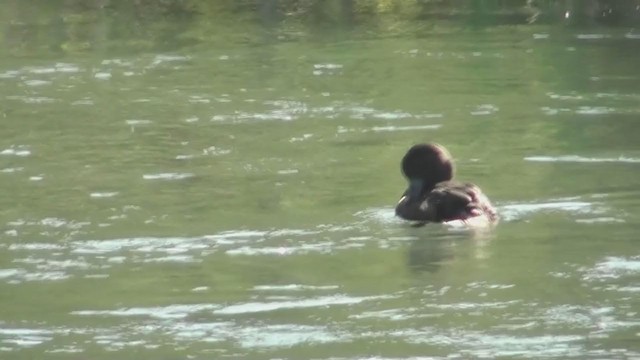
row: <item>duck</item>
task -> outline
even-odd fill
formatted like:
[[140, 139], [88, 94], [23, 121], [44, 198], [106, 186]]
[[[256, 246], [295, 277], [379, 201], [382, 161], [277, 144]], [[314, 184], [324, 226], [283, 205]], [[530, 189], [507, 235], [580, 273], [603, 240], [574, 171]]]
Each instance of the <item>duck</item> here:
[[452, 223], [458, 221], [471, 226], [480, 225], [492, 225], [498, 222], [498, 214], [488, 198], [477, 185], [467, 182], [459, 182], [453, 180], [455, 169], [451, 155], [444, 146], [434, 143], [414, 144], [402, 158], [401, 165], [402, 173], [407, 180], [409, 185], [397, 204], [395, 210], [395, 214], [402, 219], [415, 222], [414, 226], [420, 226], [430, 223]]

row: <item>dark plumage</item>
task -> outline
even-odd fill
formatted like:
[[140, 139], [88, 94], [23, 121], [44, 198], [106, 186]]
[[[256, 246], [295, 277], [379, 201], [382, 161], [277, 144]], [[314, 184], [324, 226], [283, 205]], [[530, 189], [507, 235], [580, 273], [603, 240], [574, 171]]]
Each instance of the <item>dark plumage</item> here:
[[470, 183], [461, 183], [453, 181], [454, 167], [449, 152], [439, 144], [420, 144], [412, 146], [402, 159], [402, 172], [409, 182], [409, 186], [396, 206], [396, 215], [406, 220], [425, 222], [436, 222], [441, 223], [456, 220], [466, 221], [472, 219], [485, 218], [487, 224], [495, 223], [498, 219], [497, 213], [486, 196], [482, 192], [478, 186]]

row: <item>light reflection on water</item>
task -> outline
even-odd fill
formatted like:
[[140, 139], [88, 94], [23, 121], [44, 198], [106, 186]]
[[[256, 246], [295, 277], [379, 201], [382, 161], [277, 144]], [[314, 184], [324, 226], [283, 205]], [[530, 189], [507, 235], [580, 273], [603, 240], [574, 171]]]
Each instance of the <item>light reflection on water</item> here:
[[[15, 220], [8, 223], [12, 228], [4, 233], [13, 237], [14, 241], [4, 242], [1, 246], [16, 254], [12, 262], [12, 267], [0, 269], [0, 279], [15, 285], [24, 281], [42, 281], [61, 280], [76, 276], [94, 276], [102, 274], [107, 270], [126, 264], [159, 262], [180, 263], [201, 263], [216, 254], [225, 254], [229, 256], [295, 256], [309, 254], [330, 254], [350, 249], [365, 247], [375, 244], [384, 248], [400, 248], [407, 242], [421, 241], [417, 233], [399, 236], [391, 233], [385, 227], [404, 227], [404, 223], [395, 216], [392, 208], [371, 208], [354, 213], [357, 222], [337, 226], [325, 224], [307, 229], [240, 230], [193, 237], [149, 237], [91, 240], [74, 240], [61, 243], [23, 242], [18, 234], [29, 228], [50, 228], [72, 231], [92, 225], [87, 222], [78, 222], [48, 217], [38, 221]], [[593, 217], [575, 219], [580, 224], [625, 222], [611, 215], [609, 210], [599, 202], [582, 201], [578, 198], [566, 198], [547, 202], [497, 205], [503, 222], [523, 221], [538, 213], [543, 214], [561, 211], [575, 216], [588, 215]], [[614, 267], [608, 265], [630, 266], [632, 270], [638, 270], [631, 259], [612, 259], [597, 265], [593, 270], [595, 274]], [[466, 233], [465, 227], [430, 225], [455, 234], [462, 230]], [[378, 234], [370, 234], [371, 227], [380, 229]]]
[[[95, 344], [110, 350], [126, 348], [163, 346], [151, 339], [160, 336], [168, 338], [177, 345], [195, 342], [223, 344], [230, 340], [238, 343], [242, 349], [262, 348], [279, 349], [301, 344], [338, 343], [361, 340], [368, 341], [396, 338], [409, 343], [455, 348], [454, 354], [478, 357], [522, 355], [528, 357], [546, 358], [555, 356], [580, 357], [590, 353], [585, 347], [589, 339], [606, 338], [608, 333], [621, 328], [637, 327], [640, 322], [616, 320], [613, 308], [595, 308], [565, 305], [545, 309], [531, 317], [507, 320], [511, 325], [500, 325], [483, 332], [462, 327], [444, 330], [435, 326], [413, 327], [414, 322], [422, 318], [432, 322], [452, 311], [473, 313], [508, 309], [516, 312], [536, 304], [522, 304], [518, 301], [445, 304], [425, 308], [434, 310], [431, 314], [423, 308], [394, 308], [372, 312], [361, 306], [374, 300], [384, 309], [390, 302], [409, 294], [399, 293], [390, 296], [352, 297], [343, 295], [302, 298], [286, 301], [241, 304], [224, 307], [218, 304], [190, 304], [143, 308], [126, 308], [110, 310], [75, 310], [70, 315], [86, 317], [116, 317], [136, 326], [126, 325], [127, 339], [117, 333], [123, 329], [120, 324], [114, 327], [33, 329], [23, 328], [1, 328], [0, 332], [5, 338], [1, 344], [6, 350], [34, 346], [50, 341], [54, 337], [72, 342], [65, 343], [63, 349], [77, 349], [79, 345], [72, 339], [80, 334], [89, 335]], [[349, 320], [329, 326], [316, 324], [247, 324], [242, 320], [244, 316], [257, 312], [290, 311], [294, 309], [318, 308], [317, 312], [336, 306], [349, 306]], [[577, 332], [573, 335], [554, 335], [536, 336], [512, 334], [524, 330], [526, 334], [533, 328], [540, 327], [542, 322], [549, 333], [555, 333], [569, 325]], [[371, 318], [396, 322], [395, 330], [381, 331], [365, 330]], [[444, 295], [440, 292], [432, 300]], [[626, 354], [633, 357], [634, 351]]]
[[[496, 301], [500, 294], [514, 290], [518, 284], [484, 282], [467, 283], [461, 287], [446, 285], [440, 288], [431, 286], [429, 291], [413, 290], [366, 296], [348, 295], [343, 286], [334, 283], [306, 284], [261, 284], [252, 286], [250, 301], [202, 303], [175, 303], [163, 306], [141, 307], [136, 306], [101, 309], [77, 308], [69, 312], [70, 316], [94, 319], [112, 317], [120, 319], [113, 325], [78, 328], [41, 326], [35, 327], [0, 327], [2, 351], [7, 351], [44, 346], [52, 353], [81, 352], [87, 341], [108, 351], [138, 348], [155, 349], [167, 344], [152, 339], [160, 337], [170, 339], [177, 347], [200, 342], [227, 348], [230, 340], [245, 352], [251, 349], [286, 349], [294, 346], [347, 343], [357, 341], [377, 342], [395, 338], [407, 343], [449, 348], [452, 355], [479, 357], [512, 356], [541, 358], [599, 356], [588, 344], [595, 339], [607, 339], [611, 334], [639, 327], [637, 312], [631, 309], [621, 312], [612, 307], [567, 304], [546, 306], [524, 299]], [[354, 213], [355, 223], [335, 225], [324, 224], [308, 229], [239, 230], [194, 237], [146, 237], [96, 240], [72, 240], [61, 243], [27, 242], [16, 236], [2, 246], [14, 254], [11, 268], [0, 269], [0, 281], [16, 287], [25, 282], [53, 282], [79, 278], [106, 281], [117, 268], [138, 264], [161, 263], [203, 263], [224, 254], [236, 257], [296, 257], [317, 254], [327, 256], [374, 243], [381, 248], [403, 248], [404, 244], [425, 241], [419, 234], [401, 235], [387, 228], [403, 227], [403, 223], [393, 216], [393, 208], [371, 208]], [[520, 204], [497, 204], [505, 226], [545, 213], [561, 211], [575, 217], [590, 215], [602, 219], [617, 219], [615, 211], [603, 205], [606, 195], [598, 194], [591, 197], [575, 197]], [[575, 279], [585, 286], [613, 279], [636, 278], [640, 276], [637, 256], [623, 257], [605, 257], [575, 273], [557, 277]], [[454, 315], [473, 318], [500, 314], [505, 320], [481, 331], [474, 326], [446, 328], [422, 323], [431, 319], [445, 319]], [[41, 220], [15, 220], [8, 223], [17, 233], [30, 227], [76, 230], [91, 224], [56, 218], [45, 218]], [[276, 313], [293, 313], [306, 312], [299, 322], [267, 320], [263, 323], [250, 325], [245, 322], [246, 317]], [[320, 320], [326, 311], [341, 308], [348, 312], [347, 318], [329, 325]], [[625, 282], [619, 285], [608, 284], [603, 291], [621, 294], [638, 292], [638, 287]], [[369, 330], [370, 321], [388, 321], [398, 324], [388, 330]], [[212, 294], [214, 289], [205, 282], [193, 288], [191, 293]], [[419, 304], [398, 307], [395, 300], [420, 297]], [[532, 335], [542, 326], [552, 335]], [[451, 291], [466, 293], [464, 297], [447, 297]], [[436, 271], [446, 265], [439, 256]], [[536, 309], [532, 314], [523, 315], [526, 308]], [[451, 231], [442, 226], [441, 237]], [[571, 334], [561, 331], [567, 327], [573, 329]], [[371, 228], [380, 229], [377, 234], [370, 233]], [[624, 355], [635, 356], [630, 349]]]
[[[251, 302], [178, 303], [162, 306], [103, 309], [78, 308], [69, 312], [73, 317], [92, 318], [112, 317], [120, 319], [116, 324], [89, 328], [47, 327], [0, 327], [2, 350], [8, 351], [45, 345], [58, 338], [51, 352], [80, 352], [83, 345], [74, 339], [81, 336], [109, 351], [141, 347], [152, 349], [165, 345], [152, 339], [157, 337], [168, 338], [178, 346], [199, 342], [222, 345], [232, 341], [242, 349], [285, 349], [293, 346], [343, 343], [357, 341], [381, 341], [395, 337], [407, 343], [450, 348], [453, 355], [478, 357], [515, 356], [546, 358], [578, 358], [589, 355], [588, 339], [607, 338], [608, 334], [639, 326], [635, 311], [621, 313], [613, 307], [597, 307], [571, 304], [543, 306], [527, 299], [495, 301], [516, 288], [515, 284], [482, 281], [462, 285], [428, 286], [428, 291], [416, 289], [372, 296], [354, 296], [346, 294], [343, 286], [334, 284], [262, 284], [251, 287]], [[386, 240], [397, 248], [407, 241], [420, 241], [417, 235], [404, 238], [385, 235], [372, 236], [361, 229], [374, 226], [401, 226], [389, 208], [364, 210], [356, 214], [356, 219], [362, 219], [349, 226], [333, 227], [323, 224], [314, 229], [239, 230], [204, 236], [163, 238], [156, 237], [69, 241], [64, 243], [10, 243], [6, 250], [21, 254], [13, 259], [14, 268], [0, 269], [0, 280], [16, 286], [25, 281], [60, 281], [73, 277], [91, 277], [103, 282], [114, 269], [131, 263], [168, 262], [181, 263], [202, 262], [219, 253], [240, 256], [285, 256], [295, 257], [316, 252], [327, 255], [349, 249], [348, 243], [366, 244]], [[607, 212], [588, 202], [573, 198], [533, 204], [498, 205], [506, 223], [529, 218], [537, 212], [564, 211], [575, 215]], [[609, 257], [578, 270], [578, 280], [585, 284], [640, 275], [637, 257]], [[432, 319], [445, 319], [454, 316], [480, 317], [492, 314], [513, 314], [482, 332], [474, 326], [443, 329], [434, 325], [414, 325]], [[272, 322], [250, 325], [244, 321], [248, 315], [295, 312], [307, 313], [297, 322]], [[329, 325], [318, 322], [324, 311], [344, 307], [349, 313], [347, 318]], [[42, 226], [60, 227], [70, 225], [62, 219], [45, 219], [37, 222], [14, 221], [13, 226]], [[372, 331], [367, 328], [372, 320], [396, 322], [393, 329]], [[633, 286], [616, 286], [609, 284], [605, 290], [623, 293], [638, 292]], [[398, 307], [396, 300], [420, 296], [418, 305]], [[204, 284], [191, 290], [195, 293], [210, 294], [214, 290]], [[550, 335], [528, 335], [542, 325]], [[446, 294], [461, 292], [468, 295], [452, 298]], [[573, 328], [573, 334], [561, 333], [565, 327]], [[537, 309], [531, 314], [523, 315], [526, 308]]]
[[640, 159], [634, 158], [630, 158], [622, 156], [615, 158], [592, 158], [575, 155], [567, 155], [563, 156], [530, 156], [523, 158], [528, 161], [541, 162], [562, 162], [595, 163], [609, 162], [630, 163], [640, 163]]

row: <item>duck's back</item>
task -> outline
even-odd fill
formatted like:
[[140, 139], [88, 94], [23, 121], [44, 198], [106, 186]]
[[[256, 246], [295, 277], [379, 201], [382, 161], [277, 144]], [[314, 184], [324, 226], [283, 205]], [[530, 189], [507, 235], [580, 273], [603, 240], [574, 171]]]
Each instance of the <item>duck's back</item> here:
[[425, 219], [426, 221], [445, 222], [455, 220], [466, 220], [473, 217], [482, 216], [486, 216], [491, 223], [497, 221], [497, 213], [489, 200], [479, 187], [471, 183], [461, 183], [452, 181], [438, 183], [436, 186], [426, 197], [422, 206], [425, 210], [425, 214], [429, 219]]

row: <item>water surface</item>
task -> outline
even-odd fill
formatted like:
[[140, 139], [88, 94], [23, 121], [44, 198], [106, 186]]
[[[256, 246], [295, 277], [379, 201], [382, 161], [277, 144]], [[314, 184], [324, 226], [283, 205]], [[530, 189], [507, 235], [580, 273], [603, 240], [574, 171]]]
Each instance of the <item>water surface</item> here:
[[[0, 356], [4, 359], [151, 359], [250, 358], [317, 359], [492, 358], [623, 359], [640, 357], [640, 252], [638, 245], [640, 198], [640, 111], [639, 38], [627, 28], [569, 28], [552, 24], [455, 31], [427, 36], [311, 39], [187, 46], [177, 45], [162, 49], [47, 52], [41, 49], [29, 57], [7, 42], [0, 64], [0, 187]], [[446, 145], [457, 160], [459, 178], [478, 183], [498, 206], [502, 222], [488, 233], [433, 225], [415, 229], [395, 218], [392, 210], [405, 185], [398, 162], [411, 143], [434, 140]]]

